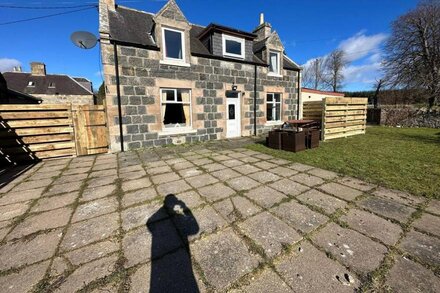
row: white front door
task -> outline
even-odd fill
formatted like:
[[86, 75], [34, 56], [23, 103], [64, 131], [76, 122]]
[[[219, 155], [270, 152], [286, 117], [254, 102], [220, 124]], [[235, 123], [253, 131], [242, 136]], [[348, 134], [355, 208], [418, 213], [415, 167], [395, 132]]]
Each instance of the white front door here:
[[226, 128], [227, 126], [227, 132], [226, 137], [229, 138], [236, 137], [240, 137], [241, 135], [241, 118], [240, 99], [241, 95], [239, 93], [237, 97], [238, 98], [227, 98], [227, 109], [226, 107], [227, 114], [226, 112], [227, 123]]

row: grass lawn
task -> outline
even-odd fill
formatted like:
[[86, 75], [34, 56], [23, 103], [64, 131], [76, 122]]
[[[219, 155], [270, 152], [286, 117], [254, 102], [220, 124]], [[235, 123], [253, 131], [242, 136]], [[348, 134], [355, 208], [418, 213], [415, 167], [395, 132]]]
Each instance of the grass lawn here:
[[296, 153], [276, 150], [266, 147], [262, 142], [248, 146], [248, 148], [281, 158], [314, 166], [333, 171], [391, 188], [406, 191], [416, 195], [440, 199], [440, 129], [414, 128], [369, 127], [366, 134], [322, 142], [318, 148]]

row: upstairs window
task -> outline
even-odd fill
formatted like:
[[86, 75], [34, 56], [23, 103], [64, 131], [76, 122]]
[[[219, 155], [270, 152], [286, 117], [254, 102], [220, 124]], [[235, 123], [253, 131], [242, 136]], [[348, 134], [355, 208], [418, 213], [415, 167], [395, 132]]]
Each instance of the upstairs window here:
[[28, 87], [35, 87], [35, 82], [33, 81], [29, 81], [28, 83]]
[[280, 75], [280, 52], [270, 51], [269, 56], [269, 73], [276, 75]]
[[191, 91], [188, 89], [173, 89], [168, 88], [164, 89], [161, 89], [161, 101], [162, 107], [161, 109], [162, 121], [165, 129], [187, 128], [191, 127]]
[[55, 88], [55, 83], [54, 82], [50, 82], [48, 87], [51, 88]]
[[268, 122], [271, 121], [281, 121], [281, 94], [277, 93], [268, 93], [267, 95], [267, 99], [266, 103], [267, 107], [267, 112], [266, 117]]
[[163, 36], [164, 58], [166, 60], [182, 62], [184, 61], [185, 52], [184, 39], [184, 33], [181, 31], [168, 28], [162, 28]]
[[245, 43], [244, 39], [231, 36], [227, 35], [223, 35], [223, 55], [226, 56], [240, 58], [244, 59]]

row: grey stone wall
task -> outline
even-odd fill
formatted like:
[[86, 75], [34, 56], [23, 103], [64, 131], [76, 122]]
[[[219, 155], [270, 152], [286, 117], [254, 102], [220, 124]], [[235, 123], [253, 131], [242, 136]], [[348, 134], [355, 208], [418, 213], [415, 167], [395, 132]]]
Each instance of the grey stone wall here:
[[[236, 84], [244, 94], [242, 104], [242, 135], [249, 135], [253, 134], [254, 74], [254, 65], [199, 57], [191, 57], [191, 67], [185, 67], [160, 64], [157, 51], [122, 46], [118, 46], [118, 58], [120, 69], [121, 102], [123, 110], [124, 142], [127, 149], [133, 149], [143, 147], [157, 146], [174, 143], [188, 143], [223, 138], [226, 130], [225, 109], [225, 91], [231, 89], [231, 84]], [[192, 97], [193, 125], [194, 132], [185, 134], [161, 135], [161, 125], [159, 88], [158, 79], [166, 79], [178, 81], [191, 81], [194, 85]], [[286, 91], [283, 95], [284, 111], [284, 118], [289, 119], [295, 118], [297, 98], [296, 93], [297, 80], [295, 71], [284, 71], [283, 78], [267, 76], [267, 68], [258, 66], [257, 92], [257, 130], [259, 134], [271, 128], [265, 125], [265, 87], [281, 87]], [[116, 85], [116, 78], [113, 74], [110, 78], [110, 85]], [[113, 58], [109, 54], [106, 63], [115, 64]], [[111, 132], [115, 141], [120, 142], [119, 135]], [[117, 113], [113, 117], [115, 126], [119, 123]], [[117, 106], [117, 98], [113, 96], [112, 106]]]
[[81, 105], [85, 104], [92, 105], [94, 104], [94, 100], [93, 95], [49, 95], [37, 94], [33, 94], [33, 96], [43, 99], [43, 104], [63, 104], [70, 103], [74, 104]]

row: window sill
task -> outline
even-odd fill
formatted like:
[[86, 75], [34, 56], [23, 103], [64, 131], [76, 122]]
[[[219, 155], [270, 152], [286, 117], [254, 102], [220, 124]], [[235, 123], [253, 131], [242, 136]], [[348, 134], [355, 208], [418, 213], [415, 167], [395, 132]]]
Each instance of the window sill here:
[[269, 72], [268, 75], [269, 76], [282, 78], [283, 76], [283, 75], [272, 73]]
[[191, 65], [191, 64], [184, 62], [169, 60], [160, 60], [160, 64], [176, 66], [186, 67], [190, 67]]
[[157, 134], [160, 136], [167, 136], [189, 134], [197, 133], [197, 130], [194, 130], [189, 128], [186, 128], [182, 129], [177, 129], [163, 130]]

